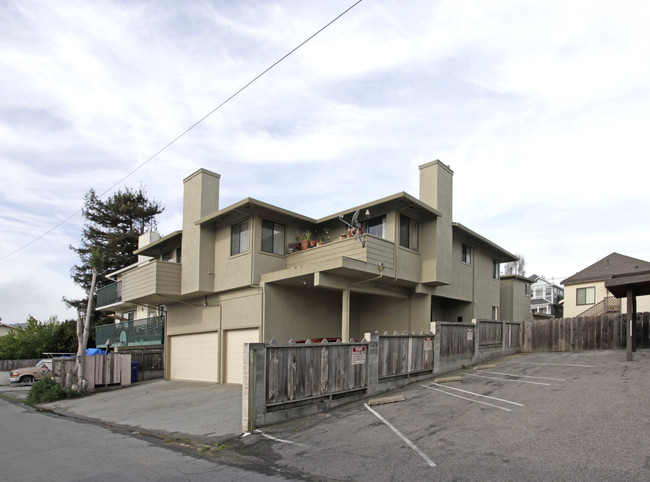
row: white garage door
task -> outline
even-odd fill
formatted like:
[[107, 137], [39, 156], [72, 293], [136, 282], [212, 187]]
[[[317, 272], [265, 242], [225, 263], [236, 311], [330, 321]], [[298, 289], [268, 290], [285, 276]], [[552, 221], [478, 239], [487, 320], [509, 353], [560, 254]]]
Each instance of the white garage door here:
[[186, 335], [178, 335], [170, 337], [170, 354], [171, 358], [170, 365], [171, 372], [170, 377], [173, 380], [182, 380], [218, 382], [218, 332], [212, 332], [206, 333]]
[[225, 332], [226, 361], [225, 378], [226, 383], [242, 384], [243, 378], [243, 347], [244, 343], [259, 343], [259, 329], [255, 329], [235, 330], [230, 330]]

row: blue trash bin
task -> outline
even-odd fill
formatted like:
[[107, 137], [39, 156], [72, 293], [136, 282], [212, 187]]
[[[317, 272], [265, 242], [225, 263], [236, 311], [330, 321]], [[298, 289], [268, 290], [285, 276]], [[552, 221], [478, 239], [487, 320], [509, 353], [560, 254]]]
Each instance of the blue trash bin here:
[[139, 361], [132, 361], [131, 364], [131, 383], [135, 383], [138, 382]]

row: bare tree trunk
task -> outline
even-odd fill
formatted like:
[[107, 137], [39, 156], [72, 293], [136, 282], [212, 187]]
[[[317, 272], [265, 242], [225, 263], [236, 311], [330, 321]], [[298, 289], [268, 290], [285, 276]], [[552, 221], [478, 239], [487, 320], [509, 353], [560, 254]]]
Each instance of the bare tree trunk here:
[[88, 302], [83, 325], [80, 313], [78, 314], [77, 327], [78, 348], [75, 366], [75, 370], [77, 377], [77, 390], [80, 392], [84, 392], [86, 387], [85, 372], [85, 356], [89, 335], [89, 327], [92, 310], [93, 298], [97, 275], [97, 270], [93, 268], [92, 275], [91, 286], [88, 295]]

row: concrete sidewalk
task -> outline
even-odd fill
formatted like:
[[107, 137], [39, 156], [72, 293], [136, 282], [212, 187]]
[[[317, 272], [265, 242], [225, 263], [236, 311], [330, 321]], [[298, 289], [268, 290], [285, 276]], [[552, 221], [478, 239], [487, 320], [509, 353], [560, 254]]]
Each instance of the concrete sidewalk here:
[[193, 440], [212, 443], [237, 436], [241, 434], [242, 389], [240, 385], [154, 380], [132, 385], [128, 387], [99, 392], [76, 399], [63, 400], [38, 406], [41, 408], [72, 417], [100, 422], [119, 427], [160, 436], [182, 438], [187, 437]]

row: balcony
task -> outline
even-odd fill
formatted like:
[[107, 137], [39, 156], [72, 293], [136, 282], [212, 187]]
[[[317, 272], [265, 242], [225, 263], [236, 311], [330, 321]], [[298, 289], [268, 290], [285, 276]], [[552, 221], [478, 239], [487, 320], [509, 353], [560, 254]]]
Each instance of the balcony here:
[[181, 291], [181, 264], [158, 260], [154, 260], [146, 264], [138, 266], [131, 270], [124, 272], [122, 276], [122, 301], [127, 302], [139, 302], [162, 303], [169, 301], [169, 297], [179, 296]]
[[97, 301], [96, 303], [98, 308], [118, 303], [122, 301], [122, 284], [120, 280], [97, 290]]
[[105, 348], [107, 339], [112, 347], [116, 347], [158, 345], [163, 344], [164, 332], [164, 316], [157, 316], [143, 319], [128, 321], [106, 325], [96, 327], [95, 339], [97, 348]]
[[362, 238], [365, 242], [365, 248], [357, 238], [352, 238], [336, 241], [317, 247], [311, 248], [307, 250], [294, 253], [287, 256], [287, 268], [295, 268], [302, 265], [318, 264], [345, 257], [377, 265], [383, 263], [385, 269], [390, 270], [394, 270], [394, 243], [383, 239], [368, 235], [363, 235]]

